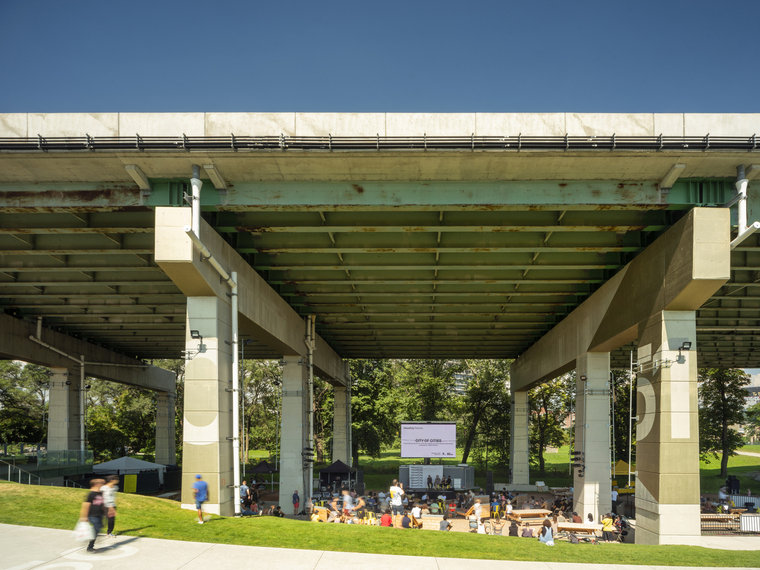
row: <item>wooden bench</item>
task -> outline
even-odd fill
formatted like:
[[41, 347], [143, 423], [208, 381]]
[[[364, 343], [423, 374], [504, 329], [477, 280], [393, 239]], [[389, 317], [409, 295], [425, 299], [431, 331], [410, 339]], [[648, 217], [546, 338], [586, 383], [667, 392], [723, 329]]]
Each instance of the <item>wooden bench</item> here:
[[591, 523], [582, 523], [558, 522], [557, 527], [559, 532], [565, 531], [577, 534], [584, 534], [595, 535], [602, 531], [603, 525]]
[[551, 514], [551, 510], [541, 509], [515, 509], [509, 516], [510, 519], [515, 520], [519, 522], [523, 522], [523, 519], [535, 519], [537, 518], [542, 519]]

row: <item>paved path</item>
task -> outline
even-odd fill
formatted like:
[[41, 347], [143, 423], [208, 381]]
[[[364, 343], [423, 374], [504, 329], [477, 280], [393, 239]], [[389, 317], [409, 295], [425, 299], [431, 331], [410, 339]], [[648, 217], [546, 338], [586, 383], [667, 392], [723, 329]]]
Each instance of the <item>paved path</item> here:
[[736, 451], [737, 454], [740, 455], [758, 457], [760, 457], [760, 453], [751, 452], [741, 451]]
[[[214, 570], [229, 569], [234, 570], [253, 567], [268, 570], [385, 570], [391, 568], [413, 568], [417, 570], [462, 570], [463, 566], [477, 565], [480, 570], [638, 570], [676, 570], [681, 567], [606, 565], [487, 560], [465, 561], [461, 559], [383, 555], [212, 544], [123, 536], [107, 539], [100, 535], [96, 544], [97, 553], [85, 553], [85, 546], [72, 540], [70, 531], [0, 524], [0, 570], [99, 570]], [[703, 537], [720, 548], [760, 550], [760, 537]]]

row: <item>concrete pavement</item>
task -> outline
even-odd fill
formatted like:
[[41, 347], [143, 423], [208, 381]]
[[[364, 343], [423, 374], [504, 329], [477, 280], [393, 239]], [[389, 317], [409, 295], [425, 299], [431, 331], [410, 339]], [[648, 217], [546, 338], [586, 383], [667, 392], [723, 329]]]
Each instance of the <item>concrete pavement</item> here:
[[[121, 536], [111, 539], [99, 536], [96, 546], [98, 553], [86, 553], [84, 544], [73, 542], [70, 531], [0, 524], [0, 570], [48, 570], [57, 569], [80, 570], [123, 570], [137, 568], [155, 570], [205, 570], [254, 566], [271, 570], [386, 570], [390, 568], [413, 567], [417, 570], [461, 570], [464, 561], [460, 559], [367, 554], [213, 544]], [[478, 560], [470, 562], [485, 570], [608, 570], [609, 565], [535, 562]], [[760, 550], [760, 537], [705, 537], [704, 546], [715, 548]], [[615, 565], [615, 570], [673, 570], [679, 567]]]

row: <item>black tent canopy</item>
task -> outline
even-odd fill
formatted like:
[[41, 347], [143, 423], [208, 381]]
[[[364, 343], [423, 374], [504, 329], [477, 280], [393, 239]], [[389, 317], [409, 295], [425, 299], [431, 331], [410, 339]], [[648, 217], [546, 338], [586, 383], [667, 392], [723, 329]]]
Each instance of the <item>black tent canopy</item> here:
[[343, 482], [346, 481], [351, 481], [351, 474], [356, 472], [356, 469], [350, 467], [338, 459], [331, 465], [320, 470], [319, 473], [320, 487], [332, 488], [333, 483], [339, 481]]
[[273, 473], [279, 471], [273, 466], [265, 460], [262, 460], [261, 462], [250, 470], [249, 473], [254, 474], [263, 474], [267, 473], [271, 475], [270, 482], [272, 491], [273, 489]]

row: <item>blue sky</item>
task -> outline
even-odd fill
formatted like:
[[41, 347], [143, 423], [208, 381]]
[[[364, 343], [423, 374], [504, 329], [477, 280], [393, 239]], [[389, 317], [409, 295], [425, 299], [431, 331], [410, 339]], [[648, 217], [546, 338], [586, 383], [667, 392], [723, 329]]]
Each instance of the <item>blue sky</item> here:
[[287, 2], [235, 1], [36, 1], [0, 0], [0, 55], [0, 112], [157, 112], [180, 111], [427, 112], [758, 112], [755, 25], [760, 11], [760, 2], [723, 0], [551, 1], [360, 1]]

